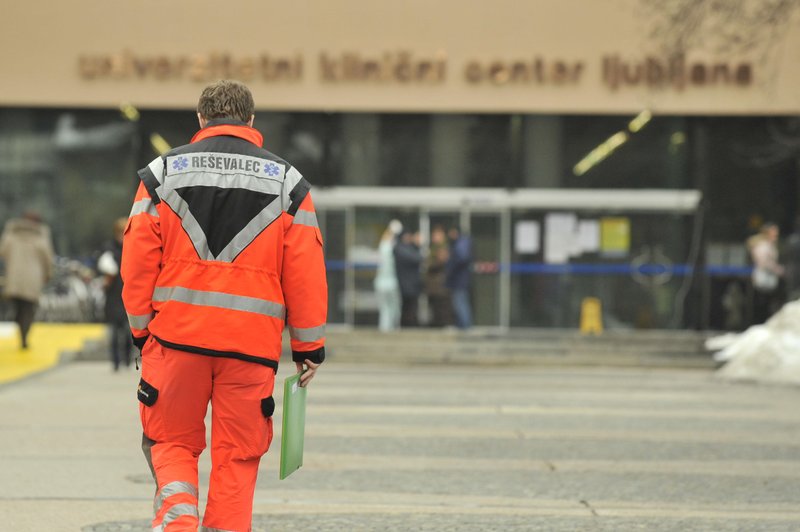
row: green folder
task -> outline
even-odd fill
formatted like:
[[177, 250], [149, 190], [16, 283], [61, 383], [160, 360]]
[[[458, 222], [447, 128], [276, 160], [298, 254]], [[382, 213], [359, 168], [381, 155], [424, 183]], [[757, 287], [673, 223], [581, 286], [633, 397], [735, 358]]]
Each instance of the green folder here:
[[284, 479], [303, 465], [304, 435], [307, 389], [300, 386], [300, 377], [303, 373], [298, 373], [285, 379], [284, 384], [282, 420], [281, 450], [280, 465], [280, 480]]

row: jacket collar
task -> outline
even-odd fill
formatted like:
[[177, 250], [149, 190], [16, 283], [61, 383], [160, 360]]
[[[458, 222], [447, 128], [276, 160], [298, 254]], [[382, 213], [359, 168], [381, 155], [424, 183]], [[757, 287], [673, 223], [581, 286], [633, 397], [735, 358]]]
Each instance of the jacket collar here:
[[231, 119], [214, 119], [207, 122], [207, 126], [196, 133], [190, 142], [194, 143], [214, 136], [234, 136], [248, 141], [260, 147], [263, 147], [263, 135], [257, 130], [240, 121]]

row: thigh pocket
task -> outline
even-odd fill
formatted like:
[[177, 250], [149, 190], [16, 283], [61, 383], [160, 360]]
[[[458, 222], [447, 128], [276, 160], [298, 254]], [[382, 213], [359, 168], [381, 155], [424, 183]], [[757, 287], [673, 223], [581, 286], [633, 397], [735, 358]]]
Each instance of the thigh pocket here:
[[156, 388], [141, 378], [137, 390], [137, 397], [140, 402], [146, 406], [151, 407], [154, 405], [157, 400], [159, 392]]
[[265, 418], [269, 418], [273, 415], [275, 407], [275, 403], [274, 398], [271, 396], [261, 400], [261, 410], [262, 414]]
[[156, 404], [159, 394], [159, 390], [142, 378], [137, 388], [137, 398], [140, 402], [139, 407], [140, 418], [144, 434], [150, 439], [157, 441], [163, 439], [163, 432], [160, 428], [164, 424], [159, 422], [160, 416], [158, 411], [161, 410]]

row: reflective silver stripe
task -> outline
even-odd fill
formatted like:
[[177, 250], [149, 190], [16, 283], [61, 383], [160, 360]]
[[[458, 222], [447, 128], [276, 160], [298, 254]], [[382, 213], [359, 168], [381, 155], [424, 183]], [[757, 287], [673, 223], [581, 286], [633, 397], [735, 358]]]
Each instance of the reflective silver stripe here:
[[151, 312], [150, 314], [140, 315], [135, 315], [127, 314], [128, 322], [132, 328], [142, 330], [146, 328], [149, 323], [152, 319], [153, 316]]
[[162, 200], [170, 206], [181, 219], [182, 226], [189, 236], [201, 260], [214, 260], [214, 255], [210, 252], [205, 234], [201, 227], [190, 211], [188, 205], [175, 190], [170, 188], [161, 192]]
[[188, 173], [208, 172], [215, 174], [224, 174], [228, 175], [239, 174], [256, 176], [260, 178], [282, 182], [285, 171], [285, 165], [280, 162], [257, 157], [240, 154], [215, 152], [194, 152], [185, 154], [180, 154], [167, 157], [166, 161], [167, 173], [170, 177]]
[[148, 167], [160, 185], [163, 185], [164, 181], [164, 160], [159, 156], [149, 163]]
[[306, 342], [311, 342], [319, 340], [325, 337], [325, 331], [326, 327], [324, 324], [320, 326], [309, 328], [301, 328], [289, 326], [290, 337], [295, 340]]
[[234, 531], [228, 530], [215, 528], [201, 527], [199, 532], [236, 532]]
[[231, 262], [268, 226], [282, 214], [280, 203], [277, 199], [268, 205], [242, 229], [218, 255], [215, 260]]
[[318, 224], [316, 213], [313, 211], [298, 210], [295, 214], [293, 224], [304, 225], [314, 227], [319, 227]]
[[211, 186], [225, 188], [236, 188], [249, 190], [262, 193], [280, 195], [282, 188], [282, 183], [273, 179], [265, 177], [246, 174], [222, 174], [199, 172], [193, 172], [188, 174], [170, 175], [164, 186], [167, 188], [177, 189], [192, 186]]
[[181, 219], [182, 226], [190, 238], [201, 260], [214, 260], [231, 262], [268, 226], [282, 214], [281, 205], [277, 200], [270, 203], [243, 228], [216, 256], [210, 251], [205, 233], [191, 212], [187, 203], [177, 192], [170, 181], [169, 185], [162, 187], [161, 197], [175, 212]]
[[281, 198], [283, 211], [287, 211], [290, 207], [292, 200], [289, 196], [289, 192], [293, 190], [294, 188], [304, 177], [292, 166], [286, 173], [284, 184], [284, 193]]
[[195, 519], [199, 519], [199, 513], [197, 507], [194, 505], [185, 503], [181, 504], [178, 504], [170, 508], [164, 516], [160, 525], [153, 528], [153, 532], [161, 532], [165, 530], [168, 524], [180, 517], [188, 515], [194, 517]]
[[196, 499], [198, 496], [198, 488], [189, 482], [181, 481], [173, 481], [173, 482], [166, 484], [159, 492], [154, 502], [154, 513], [157, 514], [161, 509], [167, 498], [179, 493], [187, 493]]
[[226, 309], [255, 313], [284, 320], [285, 314], [285, 307], [279, 303], [262, 299], [219, 292], [193, 290], [184, 287], [176, 286], [174, 287], [157, 287], [153, 294], [153, 301], [163, 302], [176, 301], [195, 305], [216, 307]]
[[150, 198], [146, 198], [135, 202], [132, 207], [129, 218], [135, 216], [139, 214], [146, 213], [156, 217], [160, 216], [155, 206]]

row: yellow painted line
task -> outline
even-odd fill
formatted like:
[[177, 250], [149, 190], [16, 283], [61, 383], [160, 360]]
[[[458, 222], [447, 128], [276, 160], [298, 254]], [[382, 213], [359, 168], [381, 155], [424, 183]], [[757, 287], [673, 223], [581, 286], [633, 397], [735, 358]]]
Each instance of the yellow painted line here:
[[[590, 510], [577, 500], [463, 495], [424, 493], [338, 491], [324, 490], [293, 490], [291, 498], [283, 491], [256, 489], [255, 505], [259, 510], [269, 514], [316, 513], [400, 513], [406, 511], [411, 514], [482, 513], [501, 515], [517, 515], [521, 514], [568, 517], [591, 517]], [[800, 521], [800, 515], [794, 503], [743, 503], [739, 501], [712, 503], [695, 503], [660, 501], [645, 502], [627, 501], [593, 500], [588, 501], [598, 516], [665, 518], [699, 518], [723, 520], [734, 520], [743, 519], [781, 521]]]
[[323, 471], [478, 471], [484, 472], [509, 471], [576, 473], [599, 473], [616, 475], [631, 474], [656, 474], [740, 477], [800, 478], [800, 464], [791, 460], [722, 460], [715, 461], [697, 460], [565, 460], [491, 459], [396, 455], [357, 455], [330, 453], [305, 453], [304, 466], [308, 469]]
[[702, 509], [686, 508], [660, 508], [661, 502], [653, 503], [652, 508], [628, 508], [624, 507], [614, 508], [599, 508], [592, 504], [599, 517], [644, 518], [702, 519], [725, 520], [731, 521], [742, 520], [765, 521], [784, 521], [795, 522], [800, 521], [800, 513], [794, 508], [787, 508], [780, 510], [761, 509], [757, 507], [752, 508], [726, 507]]
[[291, 490], [291, 497], [284, 491], [273, 489], [256, 489], [255, 504], [270, 504], [282, 501], [302, 501], [310, 507], [319, 504], [327, 504], [336, 505], [357, 503], [363, 505], [389, 504], [393, 505], [410, 506], [482, 507], [524, 507], [555, 508], [586, 511], [586, 507], [577, 500], [490, 496], [492, 495], [480, 496], [461, 494], [423, 493], [340, 490]]
[[106, 326], [102, 324], [74, 324], [34, 323], [29, 335], [29, 348], [23, 351], [19, 346], [19, 341], [16, 326], [12, 324], [1, 324], [0, 331], [0, 384], [12, 382], [51, 368], [58, 363], [62, 352], [81, 348], [88, 339], [100, 339], [106, 332]]
[[477, 515], [578, 518], [596, 519], [604, 517], [683, 519], [711, 519], [721, 521], [734, 521], [744, 519], [761, 521], [800, 522], [800, 514], [792, 509], [777, 510], [753, 508], [744, 510], [734, 507], [723, 507], [704, 509], [663, 509], [658, 507], [660, 503], [654, 502], [652, 508], [633, 509], [623, 508], [603, 510], [595, 509], [598, 517], [593, 517], [589, 508], [539, 505], [534, 500], [529, 507], [509, 506], [438, 506], [430, 504], [381, 504], [308, 502], [285, 498], [274, 502], [258, 502], [253, 506], [256, 513], [289, 515], [330, 514], [346, 515], [350, 514], [413, 515], [454, 515], [458, 516]]
[[461, 516], [472, 515], [495, 516], [550, 517], [575, 517], [592, 518], [591, 511], [584, 507], [565, 508], [560, 506], [554, 507], [538, 506], [524, 507], [481, 507], [416, 505], [372, 504], [349, 503], [335, 504], [316, 503], [312, 504], [297, 504], [293, 499], [271, 504], [254, 504], [255, 513], [291, 515], [296, 514], [332, 514], [336, 515], [359, 514], [404, 515], [448, 515]]
[[[701, 406], [708, 410], [730, 409], [736, 407], [751, 409], [779, 407], [765, 398], [741, 398], [727, 390], [723, 393], [717, 388], [701, 391], [682, 391], [680, 395], [672, 391], [655, 392], [632, 389], [620, 390], [596, 390], [586, 391], [574, 389], [545, 388], [536, 383], [536, 388], [523, 390], [515, 389], [504, 392], [493, 391], [491, 397], [496, 402], [501, 402], [508, 397], [517, 399], [522, 396], [530, 397], [532, 402], [536, 397], [546, 397], [550, 403], [557, 403], [561, 398], [576, 403], [588, 403], [599, 404], [620, 402], [631, 404], [646, 402], [653, 402], [657, 407], [687, 405], [692, 407]], [[419, 395], [427, 393], [433, 395], [439, 392], [428, 383], [407, 383], [401, 388], [390, 388], [391, 384], [387, 381], [385, 385], [364, 387], [349, 383], [337, 375], [315, 386], [314, 393], [315, 398], [349, 398], [355, 395], [364, 399], [370, 398], [383, 399], [390, 397], [395, 398], [406, 398], [411, 394]]]
[[[317, 510], [318, 506], [349, 508], [355, 513], [366, 508], [383, 507], [417, 508], [413, 513], [441, 513], [443, 508], [460, 510], [477, 508], [488, 509], [493, 513], [513, 513], [522, 508], [563, 515], [579, 514], [588, 516], [591, 510], [578, 499], [545, 499], [538, 497], [504, 497], [488, 495], [481, 496], [458, 494], [330, 490], [292, 490], [289, 497], [285, 491], [271, 489], [256, 489], [254, 502], [256, 506], [279, 505], [279, 509], [267, 513], [295, 512], [291, 507], [304, 507], [311, 513], [324, 513]], [[744, 503], [740, 501], [705, 503], [657, 501], [624, 501], [599, 499], [587, 501], [599, 516], [614, 515], [629, 517], [645, 516], [656, 517], [681, 517], [687, 514], [699, 518], [732, 519], [747, 519], [800, 520], [795, 503]]]
[[355, 438], [389, 438], [424, 439], [437, 438], [556, 441], [563, 442], [564, 440], [672, 443], [710, 443], [717, 444], [728, 443], [758, 445], [778, 445], [792, 447], [800, 447], [800, 440], [792, 431], [763, 433], [738, 429], [709, 431], [693, 430], [678, 431], [674, 430], [548, 429], [523, 429], [471, 426], [455, 426], [442, 424], [434, 426], [372, 424], [329, 424], [315, 422], [306, 427], [307, 438], [328, 437]]
[[677, 408], [633, 408], [578, 406], [525, 406], [505, 404], [478, 406], [387, 405], [339, 404], [313, 404], [309, 409], [309, 416], [334, 414], [341, 415], [421, 416], [463, 416], [472, 418], [480, 415], [493, 416], [546, 416], [564, 418], [571, 416], [591, 417], [665, 419], [696, 419], [749, 420], [761, 421], [767, 418], [771, 421], [800, 421], [800, 411], [783, 410], [778, 411], [768, 408], [749, 410], [711, 410], [689, 409], [684, 406]]

